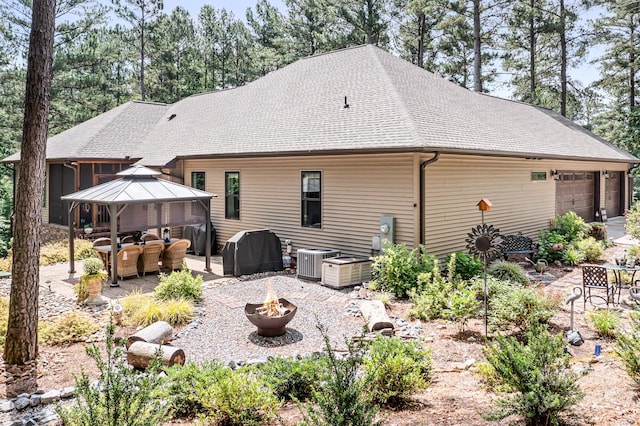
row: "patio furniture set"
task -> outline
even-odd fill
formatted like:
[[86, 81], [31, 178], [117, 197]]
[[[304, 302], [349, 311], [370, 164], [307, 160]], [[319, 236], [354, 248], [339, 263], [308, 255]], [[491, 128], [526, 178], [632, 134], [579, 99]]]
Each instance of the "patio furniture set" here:
[[[118, 278], [122, 279], [132, 276], [140, 277], [140, 272], [144, 277], [147, 273], [158, 272], [162, 269], [176, 270], [182, 267], [190, 241], [186, 239], [172, 239], [168, 242], [159, 238], [153, 234], [145, 234], [139, 242], [130, 237], [124, 237], [119, 245], [116, 257]], [[93, 248], [105, 265], [105, 269], [110, 270], [112, 245], [110, 238], [99, 238], [94, 241]]]

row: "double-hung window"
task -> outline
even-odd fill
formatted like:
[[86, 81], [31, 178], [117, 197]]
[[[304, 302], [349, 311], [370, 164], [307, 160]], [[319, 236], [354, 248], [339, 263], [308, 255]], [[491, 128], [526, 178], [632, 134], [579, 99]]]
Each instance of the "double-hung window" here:
[[320, 228], [322, 224], [321, 205], [321, 171], [302, 171], [301, 176], [301, 184], [302, 188], [301, 195], [301, 225], [304, 227], [309, 227]]
[[239, 171], [232, 171], [228, 172], [225, 172], [225, 219], [233, 219], [240, 220], [240, 207], [239, 200], [240, 196]]
[[191, 186], [196, 189], [203, 190], [204, 192], [205, 188], [205, 172], [201, 171], [193, 171], [195, 172], [191, 172]]

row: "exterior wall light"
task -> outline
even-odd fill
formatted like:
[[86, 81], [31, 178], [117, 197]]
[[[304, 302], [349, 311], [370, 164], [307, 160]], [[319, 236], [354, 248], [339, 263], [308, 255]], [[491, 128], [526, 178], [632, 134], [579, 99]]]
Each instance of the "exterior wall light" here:
[[560, 180], [560, 176], [557, 170], [553, 169], [555, 170], [551, 170], [551, 175], [554, 180]]
[[610, 177], [609, 172], [606, 170], [605, 169], [602, 173], [605, 179], [609, 179]]

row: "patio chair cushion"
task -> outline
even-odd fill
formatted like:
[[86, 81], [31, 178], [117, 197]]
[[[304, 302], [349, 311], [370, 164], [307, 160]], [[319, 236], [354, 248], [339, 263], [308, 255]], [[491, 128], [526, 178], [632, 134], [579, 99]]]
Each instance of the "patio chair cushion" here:
[[190, 245], [190, 241], [185, 239], [181, 239], [173, 243], [165, 249], [162, 258], [162, 264], [163, 268], [168, 268], [172, 270], [181, 269], [187, 250]]

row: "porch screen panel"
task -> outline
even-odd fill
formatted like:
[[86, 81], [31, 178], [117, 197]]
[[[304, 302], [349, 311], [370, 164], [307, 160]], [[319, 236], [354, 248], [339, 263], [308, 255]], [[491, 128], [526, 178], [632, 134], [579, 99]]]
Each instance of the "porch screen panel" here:
[[[147, 229], [171, 226], [177, 226], [206, 223], [206, 210], [200, 202], [193, 201], [165, 203], [160, 205], [154, 204], [129, 204], [123, 211], [120, 216], [120, 231], [138, 231]], [[158, 215], [158, 207], [161, 211]]]

